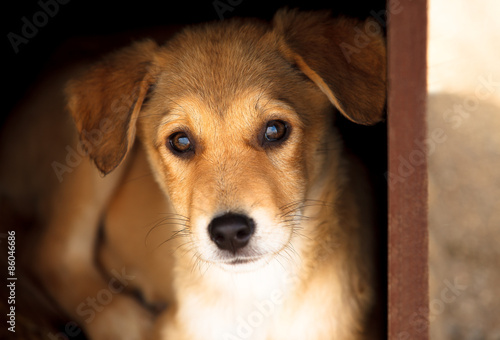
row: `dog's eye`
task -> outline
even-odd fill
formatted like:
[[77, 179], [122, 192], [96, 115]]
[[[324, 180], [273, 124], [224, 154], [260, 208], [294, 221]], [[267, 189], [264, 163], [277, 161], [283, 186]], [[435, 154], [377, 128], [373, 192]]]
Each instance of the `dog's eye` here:
[[177, 132], [173, 134], [168, 138], [168, 143], [170, 147], [174, 152], [174, 153], [181, 154], [185, 154], [185, 153], [193, 151], [193, 146], [191, 141], [187, 134], [184, 132]]
[[269, 121], [266, 125], [265, 132], [264, 136], [265, 138], [264, 142], [275, 142], [282, 141], [287, 137], [289, 128], [287, 124], [287, 123], [284, 122], [280, 120], [271, 120], [273, 121]]

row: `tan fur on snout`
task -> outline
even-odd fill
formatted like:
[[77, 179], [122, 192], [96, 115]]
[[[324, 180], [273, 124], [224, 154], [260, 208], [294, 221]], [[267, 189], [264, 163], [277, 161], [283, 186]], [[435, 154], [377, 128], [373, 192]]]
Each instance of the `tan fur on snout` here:
[[[86, 188], [88, 195], [78, 201], [78, 209], [60, 221], [54, 209], [47, 227], [48, 235], [39, 251], [42, 255], [37, 273], [52, 295], [71, 317], [83, 324], [92, 339], [175, 339], [179, 340], [262, 339], [375, 339], [368, 325], [375, 301], [372, 232], [373, 220], [369, 196], [363, 173], [346, 155], [333, 124], [335, 109], [356, 123], [371, 124], [381, 120], [385, 101], [385, 51], [382, 36], [370, 35], [372, 41], [347, 61], [340, 44], [353, 42], [354, 34], [364, 24], [350, 19], [331, 19], [329, 14], [280, 11], [271, 24], [254, 20], [232, 20], [187, 28], [161, 46], [149, 39], [107, 56], [71, 82], [68, 88], [69, 107], [85, 150], [102, 174], [112, 173], [103, 179], [86, 167], [71, 175], [73, 186], [56, 192], [70, 206], [80, 179], [93, 178]], [[82, 317], [81, 300], [98, 293], [119, 268], [125, 268], [132, 280], [92, 322]], [[239, 249], [226, 249], [216, 242], [209, 226], [232, 214], [245, 221], [251, 233], [248, 242]], [[105, 274], [99, 273], [90, 254], [97, 242], [98, 224], [104, 225], [104, 241], [98, 244], [97, 261]], [[266, 140], [267, 126], [274, 124], [284, 132], [277, 141]], [[188, 147], [183, 153], [172, 144], [179, 132]], [[164, 303], [167, 308], [154, 317], [145, 307]], [[141, 292], [144, 304], [126, 294], [132, 289]], [[55, 234], [59, 241], [57, 251], [47, 250]], [[83, 282], [69, 294], [68, 290], [71, 280]], [[85, 256], [68, 246], [78, 243]], [[94, 137], [98, 131], [105, 135], [100, 141]], [[70, 272], [57, 272], [61, 265]], [[43, 273], [49, 268], [50, 278]]]

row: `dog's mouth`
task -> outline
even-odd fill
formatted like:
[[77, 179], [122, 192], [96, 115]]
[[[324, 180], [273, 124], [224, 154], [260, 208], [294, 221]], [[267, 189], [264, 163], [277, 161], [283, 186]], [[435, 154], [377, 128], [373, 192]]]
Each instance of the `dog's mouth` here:
[[247, 258], [237, 258], [223, 263], [226, 264], [234, 266], [248, 264], [257, 262], [263, 257], [251, 257]]
[[250, 263], [255, 261], [252, 259], [236, 259], [228, 262], [227, 263], [227, 264], [232, 265], [237, 265]]
[[260, 268], [265, 266], [270, 260], [265, 256], [252, 256], [250, 257], [236, 257], [236, 258], [219, 261], [217, 261], [214, 263], [226, 271], [233, 272], [248, 272], [257, 270]]

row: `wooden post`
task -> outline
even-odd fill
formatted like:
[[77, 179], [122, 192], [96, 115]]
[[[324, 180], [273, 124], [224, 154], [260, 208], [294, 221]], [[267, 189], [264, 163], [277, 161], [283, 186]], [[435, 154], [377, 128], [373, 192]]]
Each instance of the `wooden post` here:
[[426, 118], [427, 4], [427, 0], [389, 0], [387, 5], [388, 25], [387, 37], [388, 49], [388, 167], [389, 224], [388, 239], [388, 331], [390, 340], [423, 340], [429, 338], [428, 305], [428, 240], [427, 217], [427, 160], [425, 143], [426, 137]]

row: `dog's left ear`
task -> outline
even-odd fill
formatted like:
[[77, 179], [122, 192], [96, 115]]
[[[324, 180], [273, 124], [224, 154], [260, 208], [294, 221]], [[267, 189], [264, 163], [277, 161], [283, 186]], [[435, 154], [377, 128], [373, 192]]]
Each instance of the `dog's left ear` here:
[[354, 122], [367, 125], [382, 121], [386, 95], [386, 49], [380, 26], [373, 20], [362, 22], [354, 19], [344, 18], [332, 19], [329, 13], [321, 12], [301, 12], [293, 10], [281, 10], [275, 15], [273, 23], [275, 32], [285, 40], [282, 46], [282, 52], [289, 61], [294, 64], [310, 79], [320, 88], [341, 113]]
[[101, 173], [108, 174], [122, 162], [134, 143], [137, 119], [148, 90], [153, 83], [154, 77], [151, 65], [157, 49], [157, 44], [149, 39], [132, 45], [109, 55], [86, 71], [81, 77], [70, 82], [67, 87], [68, 105], [79, 133], [81, 143]]

